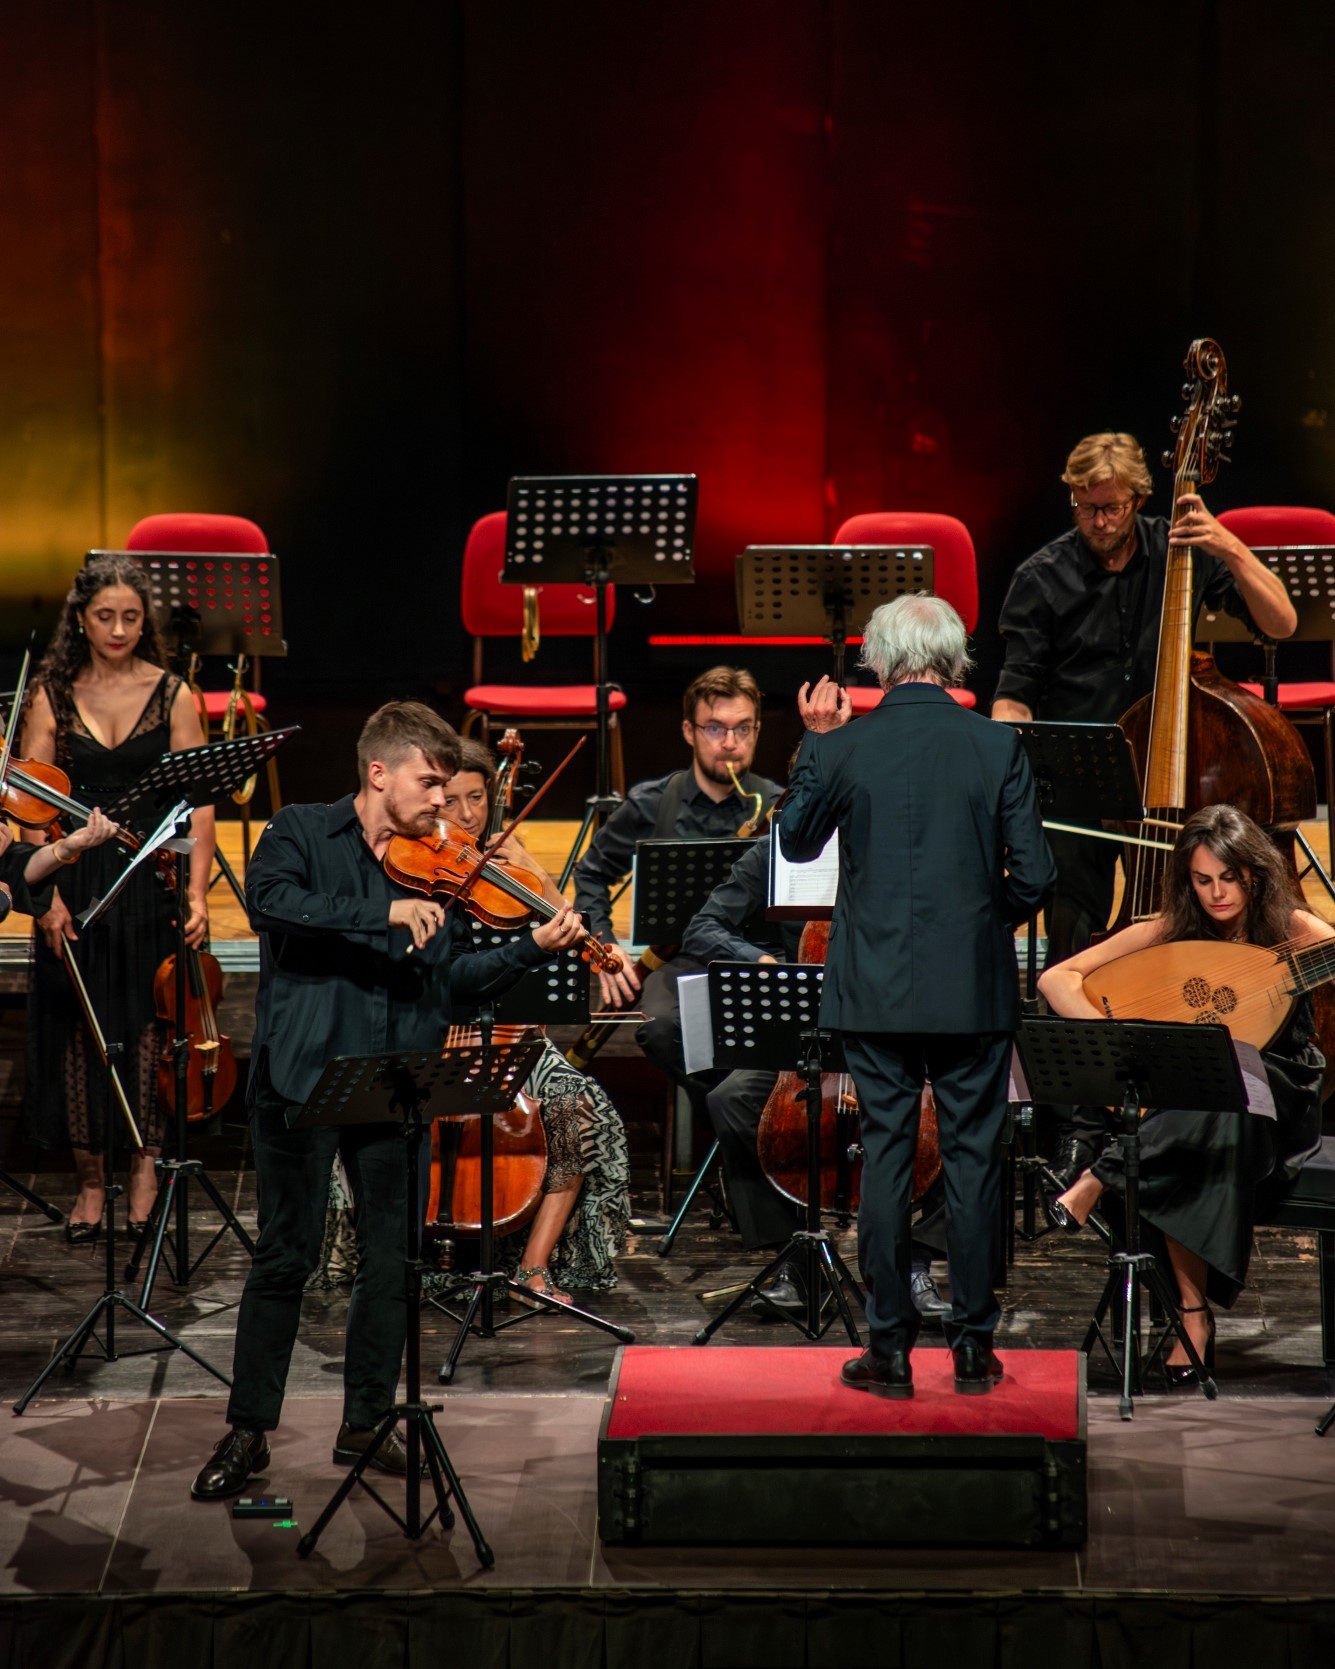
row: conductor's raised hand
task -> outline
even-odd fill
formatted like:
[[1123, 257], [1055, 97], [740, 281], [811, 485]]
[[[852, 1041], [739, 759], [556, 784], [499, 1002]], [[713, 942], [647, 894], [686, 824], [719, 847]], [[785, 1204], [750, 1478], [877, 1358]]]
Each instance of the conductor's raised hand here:
[[432, 898], [404, 898], [396, 900], [391, 904], [388, 917], [389, 925], [408, 928], [412, 936], [414, 948], [419, 950], [429, 943], [444, 922], [445, 914], [443, 907]]
[[799, 714], [806, 729], [818, 733], [827, 732], [845, 725], [852, 716], [850, 696], [846, 690], [825, 674], [814, 687], [805, 682], [798, 693]]
[[533, 938], [540, 948], [553, 954], [570, 947], [582, 938], [584, 931], [582, 920], [570, 904], [566, 904], [549, 920], [533, 927]]

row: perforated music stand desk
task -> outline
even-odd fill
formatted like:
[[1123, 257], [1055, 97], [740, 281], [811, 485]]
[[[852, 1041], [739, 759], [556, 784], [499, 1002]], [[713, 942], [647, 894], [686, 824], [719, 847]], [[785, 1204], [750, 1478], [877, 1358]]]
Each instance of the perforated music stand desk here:
[[[1082, 1346], [1087, 1356], [1098, 1340], [1122, 1374], [1123, 1388], [1119, 1409], [1123, 1419], [1133, 1418], [1134, 1398], [1141, 1390], [1138, 1287], [1143, 1281], [1160, 1303], [1169, 1322], [1149, 1358], [1154, 1361], [1172, 1334], [1182, 1341], [1207, 1397], [1212, 1400], [1217, 1391], [1181, 1322], [1176, 1302], [1152, 1254], [1140, 1251], [1138, 1202], [1140, 1109], [1176, 1108], [1248, 1115], [1248, 1101], [1243, 1077], [1227, 1030], [1222, 1026], [1140, 1021], [1029, 1019], [1022, 1024], [1015, 1041], [1026, 1099], [1121, 1106], [1125, 1188], [1126, 1250], [1108, 1257], [1108, 1277]], [[1101, 1324], [1118, 1295], [1124, 1305], [1125, 1337], [1121, 1363]]]
[[497, 1025], [588, 1025], [590, 1018], [589, 987], [589, 967], [573, 947], [546, 964], [526, 971], [516, 984], [493, 1002], [494, 1019]]
[[570, 583], [592, 585], [595, 595], [596, 784], [556, 885], [564, 890], [588, 833], [621, 803], [621, 795], [612, 791], [610, 767], [611, 685], [608, 646], [608, 590], [617, 584], [650, 589], [661, 584], [691, 584], [698, 484], [694, 474], [655, 475], [514, 477], [508, 485], [506, 536], [502, 583], [531, 587]]
[[[494, 1564], [493, 1555], [480, 1530], [421, 1393], [421, 1219], [418, 1165], [424, 1131], [433, 1119], [451, 1114], [478, 1114], [486, 1120], [510, 1107], [542, 1051], [539, 1042], [341, 1057], [330, 1060], [306, 1103], [288, 1113], [290, 1128], [379, 1124], [402, 1126], [406, 1170], [405, 1295], [407, 1306], [406, 1401], [395, 1406], [376, 1427], [375, 1435], [298, 1546], [300, 1556], [307, 1557], [335, 1512], [358, 1482], [410, 1539], [418, 1539], [438, 1512], [443, 1526], [450, 1524], [448, 1496], [454, 1494], [483, 1567]], [[365, 1479], [364, 1472], [391, 1431], [402, 1421], [406, 1425], [407, 1506], [402, 1518]], [[424, 1520], [420, 1504], [421, 1464], [423, 1448], [437, 1504]]]
[[872, 611], [883, 602], [932, 590], [935, 554], [931, 546], [788, 545], [747, 547], [736, 561], [735, 580], [739, 628], [747, 636], [823, 637], [832, 643], [835, 681], [843, 685], [846, 637], [859, 634]]
[[[716, 1068], [802, 1073], [807, 1091], [807, 1222], [748, 1284], [738, 1291], [722, 1312], [695, 1335], [694, 1344], [706, 1344], [748, 1298], [769, 1302], [761, 1288], [789, 1257], [801, 1261], [806, 1277], [806, 1311], [800, 1318], [772, 1305], [772, 1311], [812, 1340], [820, 1339], [838, 1314], [855, 1349], [861, 1342], [844, 1289], [860, 1299], [859, 1289], [821, 1221], [821, 1075], [844, 1070], [843, 1048], [836, 1034], [819, 1026], [823, 965], [713, 962], [707, 971]], [[851, 1131], [837, 1130], [834, 1164], [846, 1188], [851, 1193], [848, 1148], [857, 1144], [857, 1115], [851, 1115]], [[827, 1294], [836, 1304], [828, 1322], [821, 1322]]]
[[721, 883], [727, 879], [749, 844], [733, 837], [694, 840], [652, 838], [636, 842], [632, 874], [632, 911], [631, 942], [637, 945], [678, 946], [692, 918]]
[[[1294, 545], [1290, 546], [1253, 547], [1253, 554], [1283, 581], [1298, 618], [1296, 630], [1285, 641], [1330, 641], [1335, 639], [1335, 549], [1328, 545]], [[1202, 606], [1196, 626], [1197, 639], [1210, 642], [1256, 642], [1258, 637], [1246, 622], [1223, 610], [1213, 611]]]
[[512, 478], [508, 485], [506, 545], [501, 582], [528, 586], [561, 583], [645, 586], [694, 582], [693, 559], [698, 483], [694, 474], [649, 474], [645, 475], [534, 476]]
[[281, 657], [288, 653], [283, 631], [279, 560], [273, 553], [125, 552], [89, 551], [85, 563], [106, 555], [121, 556], [138, 564], [147, 576], [154, 609], [160, 628], [199, 655], [233, 656], [241, 652], [250, 658]]
[[164, 753], [153, 767], [107, 809], [108, 815], [120, 820], [133, 815], [146, 805], [163, 812], [181, 798], [194, 807], [213, 803], [231, 793], [300, 731], [297, 725]]

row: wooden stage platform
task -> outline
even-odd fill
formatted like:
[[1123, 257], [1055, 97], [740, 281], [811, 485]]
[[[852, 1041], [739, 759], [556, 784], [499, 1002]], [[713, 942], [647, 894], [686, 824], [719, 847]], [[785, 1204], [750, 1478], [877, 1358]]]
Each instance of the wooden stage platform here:
[[[1089, 1537], [1083, 1549], [1003, 1550], [922, 1547], [603, 1547], [596, 1538], [597, 1433], [614, 1352], [609, 1339], [557, 1315], [467, 1344], [453, 1385], [434, 1381], [454, 1328], [437, 1310], [424, 1313], [424, 1364], [441, 1432], [497, 1558], [483, 1573], [463, 1528], [409, 1543], [367, 1498], [345, 1505], [309, 1562], [296, 1558], [298, 1530], [232, 1520], [226, 1507], [191, 1503], [187, 1486], [222, 1429], [224, 1386], [180, 1355], [130, 1355], [57, 1373], [22, 1418], [0, 1416], [0, 1666], [164, 1665], [394, 1665], [710, 1669], [799, 1665], [1146, 1664], [1318, 1665], [1335, 1650], [1335, 1435], [1318, 1440], [1312, 1429], [1335, 1395], [1335, 1372], [1322, 1363], [1313, 1236], [1299, 1230], [1259, 1230], [1248, 1289], [1219, 1321], [1218, 1402], [1149, 1388], [1130, 1424], [1118, 1420], [1114, 1372], [1097, 1354], [1088, 1365]], [[645, 1344], [689, 1349], [704, 1399], [711, 1396], [710, 1350], [688, 1343], [717, 1304], [707, 1294], [753, 1274], [761, 1262], [697, 1205], [669, 1258], [658, 1256], [662, 1195], [660, 1114], [625, 1099], [637, 1230], [618, 1266], [618, 1289], [586, 1300]], [[0, 1186], [0, 1397], [11, 1407], [102, 1290], [102, 1250], [74, 1249], [18, 1196]], [[338, 1419], [346, 1290], [309, 1295], [268, 1480], [306, 1528], [342, 1476], [328, 1456]], [[1076, 1347], [1104, 1276], [1100, 1245], [1092, 1236], [1048, 1235], [1019, 1247], [1003, 1296], [1000, 1353]], [[238, 1245], [225, 1240], [184, 1287], [158, 1281], [152, 1312], [226, 1372], [246, 1259]], [[241, 1126], [233, 1122], [202, 1146], [213, 1178], [253, 1232], [256, 1200]], [[22, 999], [12, 988], [0, 1021], [0, 1098], [12, 1124], [23, 1073]], [[769, 1349], [794, 1345], [798, 1335], [739, 1313], [717, 1342], [753, 1350], [760, 1375]], [[73, 1196], [68, 1174], [21, 1168], [8, 1169], [63, 1208]], [[215, 911], [215, 938], [252, 956], [249, 937], [224, 897]], [[230, 975], [229, 1010], [241, 1049], [254, 975]], [[557, 867], [575, 826], [547, 824], [533, 838]], [[213, 1221], [196, 1194], [191, 1236], [202, 1249]], [[122, 1319], [119, 1345], [134, 1352], [148, 1337]], [[832, 1333], [804, 1349], [849, 1352]], [[630, 1064], [607, 1051], [607, 1082]]]

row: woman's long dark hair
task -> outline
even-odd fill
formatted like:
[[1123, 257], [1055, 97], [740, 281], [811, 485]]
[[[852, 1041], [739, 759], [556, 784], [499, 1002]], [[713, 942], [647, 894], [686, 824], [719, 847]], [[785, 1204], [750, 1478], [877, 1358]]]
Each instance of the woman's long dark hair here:
[[1191, 878], [1192, 855], [1203, 844], [1213, 857], [1231, 869], [1248, 893], [1245, 923], [1247, 941], [1262, 946], [1273, 946], [1291, 938], [1291, 912], [1304, 906], [1294, 873], [1268, 835], [1249, 816], [1228, 805], [1214, 805], [1195, 813], [1184, 825], [1176, 843], [1164, 885], [1163, 910], [1166, 940], [1181, 940], [1226, 936], [1199, 903]]
[[83, 625], [83, 615], [99, 591], [124, 584], [135, 592], [144, 610], [143, 629], [135, 651], [137, 657], [165, 669], [167, 658], [155, 618], [147, 575], [127, 554], [111, 553], [96, 557], [79, 571], [68, 593], [57, 628], [32, 682], [46, 688], [51, 704], [65, 706], [71, 699], [71, 690], [81, 671], [89, 664], [91, 656]]

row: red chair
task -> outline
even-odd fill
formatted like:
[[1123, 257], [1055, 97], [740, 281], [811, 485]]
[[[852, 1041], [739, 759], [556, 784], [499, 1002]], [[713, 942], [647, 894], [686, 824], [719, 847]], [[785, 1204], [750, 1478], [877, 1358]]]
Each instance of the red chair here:
[[[1253, 549], [1258, 547], [1315, 546], [1335, 551], [1335, 512], [1312, 507], [1278, 506], [1255, 506], [1226, 511], [1218, 516], [1219, 523]], [[1335, 739], [1332, 735], [1332, 724], [1335, 717], [1335, 681], [1309, 681], [1278, 684], [1278, 706], [1296, 726], [1321, 726], [1323, 733], [1326, 779], [1326, 794], [1331, 851], [1335, 854]], [[1259, 697], [1264, 693], [1261, 683], [1246, 682], [1242, 686]]]
[[[256, 523], [245, 518], [224, 514], [182, 512], [155, 514], [139, 520], [131, 530], [124, 545], [127, 551], [145, 553], [222, 553], [266, 556], [270, 548], [266, 535]], [[258, 687], [258, 661], [240, 654], [232, 667], [233, 685], [225, 690], [203, 690], [198, 683], [199, 657], [192, 654], [186, 678], [197, 706], [206, 739], [229, 739], [243, 730], [252, 735], [269, 727], [264, 715], [268, 703]], [[250, 803], [255, 787], [254, 777], [232, 796], [241, 813], [244, 861], [248, 863], [250, 852]], [[266, 767], [272, 810], [282, 807], [276, 762], [271, 759]], [[247, 689], [243, 681], [247, 670], [252, 667], [253, 687]]]
[[[481, 720], [481, 740], [489, 746], [492, 724], [522, 723], [525, 729], [595, 729], [597, 721], [596, 686], [483, 683], [483, 638], [491, 637], [522, 638], [524, 623], [524, 586], [501, 584], [507, 519], [504, 511], [485, 515], [472, 527], [464, 553], [460, 612], [465, 629], [473, 636], [473, 684], [465, 692], [465, 735]], [[538, 587], [539, 633], [553, 637], [596, 637], [595, 593], [589, 588], [565, 583]], [[627, 704], [623, 691], [611, 689], [610, 759], [614, 789], [624, 794], [625, 779], [619, 714]], [[608, 588], [607, 624], [610, 631], [615, 616], [615, 590]]]
[[[967, 527], [955, 517], [933, 512], [871, 512], [847, 519], [834, 534], [834, 543], [888, 546], [927, 545], [934, 552], [934, 593], [956, 608], [969, 634], [973, 632], [978, 618], [978, 586], [975, 548]], [[878, 705], [883, 696], [881, 690], [867, 686], [848, 686], [854, 715], [863, 713]], [[975, 708], [976, 696], [967, 689], [952, 689], [949, 693], [962, 707]]]

